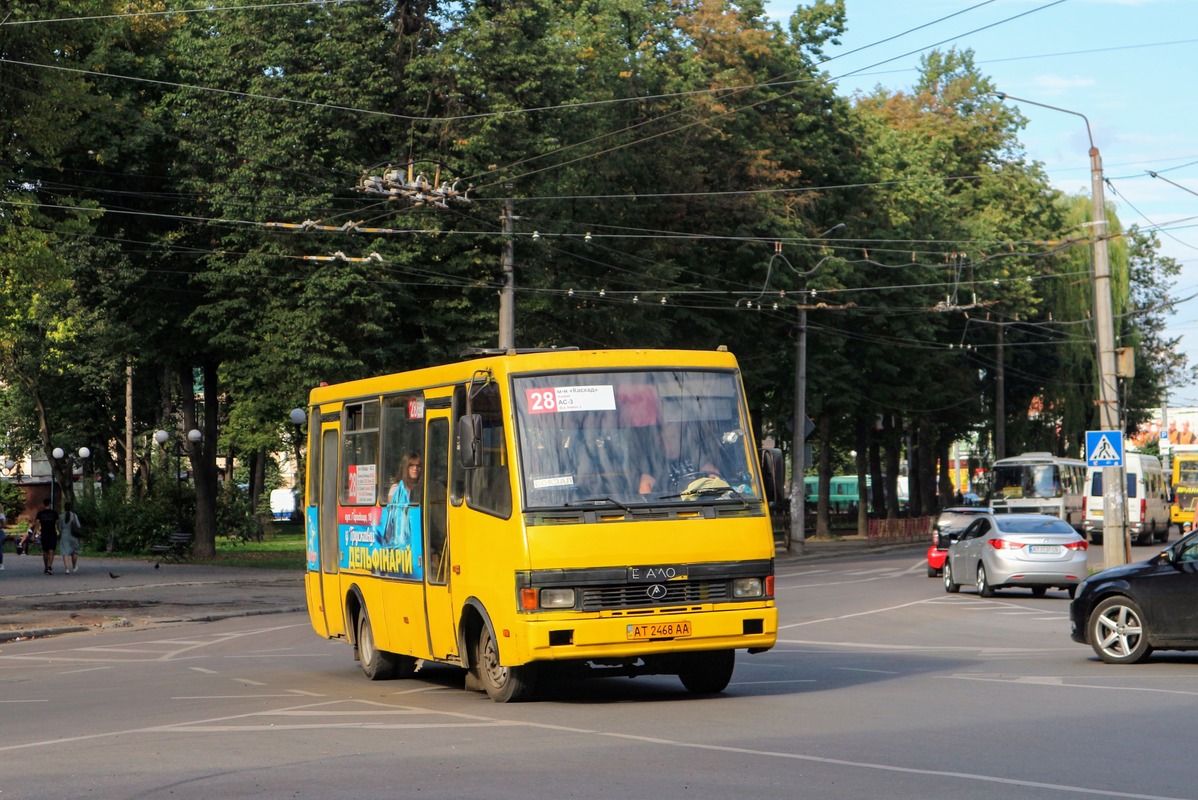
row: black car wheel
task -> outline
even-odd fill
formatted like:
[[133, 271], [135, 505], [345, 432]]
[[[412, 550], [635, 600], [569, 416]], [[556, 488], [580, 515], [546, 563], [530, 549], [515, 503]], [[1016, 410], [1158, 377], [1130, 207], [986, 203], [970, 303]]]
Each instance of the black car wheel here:
[[1126, 597], [1116, 596], [1101, 601], [1090, 614], [1088, 635], [1092, 648], [1103, 661], [1114, 664], [1136, 663], [1147, 657], [1151, 651], [1143, 621], [1143, 614], [1138, 604]]

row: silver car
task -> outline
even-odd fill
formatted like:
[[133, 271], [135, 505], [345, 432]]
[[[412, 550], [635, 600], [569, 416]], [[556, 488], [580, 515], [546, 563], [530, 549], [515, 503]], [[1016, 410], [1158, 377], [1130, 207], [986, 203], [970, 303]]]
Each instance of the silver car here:
[[1036, 596], [1043, 596], [1048, 589], [1054, 587], [1066, 590], [1072, 599], [1078, 586], [1087, 575], [1087, 542], [1071, 525], [1056, 517], [1038, 514], [985, 514], [979, 516], [963, 532], [951, 534], [943, 575], [945, 591], [958, 592], [961, 585], [974, 584], [982, 597], [990, 597], [999, 588], [1026, 587]]

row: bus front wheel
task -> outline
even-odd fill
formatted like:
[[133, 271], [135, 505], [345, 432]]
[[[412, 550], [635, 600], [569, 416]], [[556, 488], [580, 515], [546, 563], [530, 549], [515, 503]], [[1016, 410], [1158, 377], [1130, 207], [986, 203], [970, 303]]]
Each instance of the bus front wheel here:
[[735, 650], [724, 650], [690, 654], [683, 657], [686, 659], [685, 665], [679, 670], [679, 678], [687, 690], [696, 694], [714, 694], [722, 692], [730, 682], [735, 667]]
[[530, 698], [535, 688], [536, 666], [532, 664], [512, 667], [502, 667], [496, 641], [489, 625], [483, 623], [480, 633], [474, 668], [483, 687], [491, 699], [499, 703], [517, 702]]

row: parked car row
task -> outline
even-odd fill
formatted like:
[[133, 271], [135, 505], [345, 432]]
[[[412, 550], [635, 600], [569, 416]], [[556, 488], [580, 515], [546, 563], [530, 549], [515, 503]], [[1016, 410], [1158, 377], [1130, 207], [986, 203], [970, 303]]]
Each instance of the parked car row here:
[[[975, 586], [980, 596], [989, 597], [998, 589], [1026, 588], [1039, 597], [1053, 587], [1066, 591], [1070, 597], [1071, 639], [1090, 646], [1102, 661], [1114, 664], [1139, 663], [1155, 650], [1198, 650], [1198, 531], [1191, 532], [1149, 559], [1087, 575], [1087, 539], [1058, 517], [1038, 514], [995, 514], [986, 508], [953, 507], [943, 510], [936, 523], [927, 553], [928, 577], [942, 576], [945, 592], [956, 593], [965, 585]], [[1136, 531], [1154, 539], [1160, 534], [1151, 523]]]

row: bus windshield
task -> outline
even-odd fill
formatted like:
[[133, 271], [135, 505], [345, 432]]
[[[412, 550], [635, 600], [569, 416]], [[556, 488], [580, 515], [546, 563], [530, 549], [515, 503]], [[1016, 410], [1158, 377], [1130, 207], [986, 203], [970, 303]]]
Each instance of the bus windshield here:
[[754, 502], [761, 497], [747, 417], [737, 376], [734, 372], [693, 370], [649, 370], [639, 371], [540, 374], [514, 377], [513, 394], [517, 426], [520, 477], [526, 509], [606, 505], [625, 507], [645, 503], [723, 501]]
[[995, 496], [1011, 499], [1028, 498], [1037, 498], [1044, 499], [1062, 497], [1062, 485], [1058, 466], [1051, 464], [1026, 464], [1024, 465], [1007, 465], [995, 466], [993, 471]]

